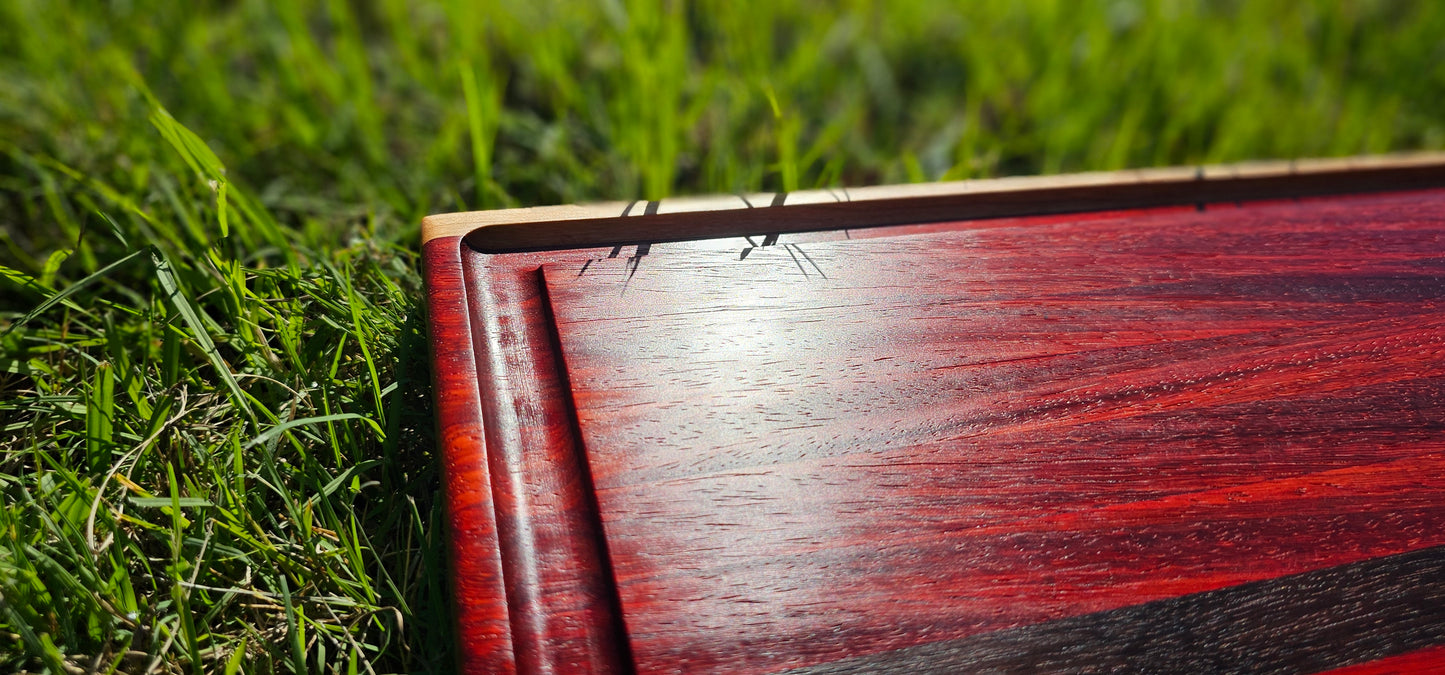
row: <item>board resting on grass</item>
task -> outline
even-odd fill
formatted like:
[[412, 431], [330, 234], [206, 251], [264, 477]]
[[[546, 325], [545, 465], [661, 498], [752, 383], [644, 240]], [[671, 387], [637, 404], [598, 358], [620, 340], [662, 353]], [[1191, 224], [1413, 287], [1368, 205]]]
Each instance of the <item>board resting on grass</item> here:
[[1445, 666], [1445, 155], [1406, 155], [435, 215], [425, 222], [426, 276], [462, 667], [467, 672], [797, 673], [1122, 670], [1160, 672], [1391, 672]]

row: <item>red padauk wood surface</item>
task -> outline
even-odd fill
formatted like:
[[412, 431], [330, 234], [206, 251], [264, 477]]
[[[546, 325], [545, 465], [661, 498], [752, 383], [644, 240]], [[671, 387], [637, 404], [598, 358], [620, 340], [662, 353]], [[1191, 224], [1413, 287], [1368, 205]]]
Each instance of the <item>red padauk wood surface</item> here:
[[1445, 544], [1445, 209], [1436, 193], [1093, 218], [875, 239], [706, 250], [660, 251], [622, 263], [549, 263], [544, 271], [633, 656], [643, 672], [767, 672], [945, 641], [1355, 563]]
[[429, 241], [424, 250], [429, 325], [437, 423], [448, 511], [452, 586], [456, 604], [458, 664], [464, 672], [513, 672], [515, 668], [509, 627], [507, 602], [503, 587], [491, 483], [483, 444], [481, 403], [463, 274], [460, 242], [456, 237]]
[[1445, 637], [1445, 191], [1061, 215], [521, 253], [479, 253], [454, 235], [429, 241], [425, 253], [462, 669], [467, 672], [916, 672], [1088, 670], [1310, 672], [1341, 668], [1439, 667]]

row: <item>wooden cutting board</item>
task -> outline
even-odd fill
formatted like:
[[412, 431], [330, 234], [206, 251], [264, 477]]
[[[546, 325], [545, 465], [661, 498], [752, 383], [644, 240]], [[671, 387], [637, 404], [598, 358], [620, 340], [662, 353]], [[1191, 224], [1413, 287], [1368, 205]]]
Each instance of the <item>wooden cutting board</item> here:
[[468, 672], [786, 672], [1135, 671], [1392, 672], [1445, 667], [1445, 189], [1445, 156], [1413, 156], [1103, 174], [442, 215], [427, 219], [425, 258], [438, 415], [450, 521], [461, 668]]

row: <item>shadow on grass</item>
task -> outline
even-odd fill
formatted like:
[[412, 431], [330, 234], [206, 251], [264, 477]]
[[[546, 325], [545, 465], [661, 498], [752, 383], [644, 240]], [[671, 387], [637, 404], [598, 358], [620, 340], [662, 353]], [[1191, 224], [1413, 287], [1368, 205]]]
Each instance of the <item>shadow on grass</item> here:
[[440, 480], [441, 468], [437, 450], [426, 327], [426, 309], [421, 297], [408, 296], [405, 316], [396, 343], [396, 352], [386, 356], [394, 360], [394, 389], [387, 395], [388, 425], [384, 464], [378, 477], [383, 487], [365, 507], [368, 534], [382, 564], [371, 571], [373, 581], [391, 594], [386, 603], [396, 608], [400, 625], [394, 626], [396, 642], [383, 651], [391, 657], [376, 664], [409, 672], [445, 673], [454, 670], [454, 624], [451, 613], [447, 537]]

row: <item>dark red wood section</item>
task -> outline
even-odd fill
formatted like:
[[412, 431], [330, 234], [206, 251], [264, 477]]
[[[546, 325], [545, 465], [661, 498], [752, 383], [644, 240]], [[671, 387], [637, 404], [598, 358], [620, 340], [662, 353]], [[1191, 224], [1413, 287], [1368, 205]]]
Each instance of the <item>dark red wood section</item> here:
[[1049, 670], [1429, 672], [1445, 666], [1445, 249], [1445, 190], [1408, 193], [1019, 218], [512, 254], [481, 254], [452, 236], [427, 242], [424, 253], [463, 672], [951, 672], [974, 670]]
[[[1445, 546], [1445, 193], [1437, 191], [1256, 205], [939, 227], [932, 233], [848, 242], [768, 238], [628, 249], [631, 255], [549, 258], [544, 273], [586, 453], [580, 470], [590, 474], [632, 660], [641, 672], [773, 672], [913, 649], [1330, 569]], [[1428, 647], [1438, 620], [1399, 640], [1395, 651]], [[904, 661], [908, 670], [929, 669], [926, 661]], [[1350, 658], [1390, 657], [1389, 648]], [[1350, 661], [1305, 660], [1324, 668]], [[1299, 644], [1301, 655], [1329, 646]]]
[[[597, 522], [590, 481], [574, 431], [575, 422], [555, 350], [535, 257], [523, 255], [490, 257], [471, 253], [464, 262], [472, 332], [475, 337], [477, 385], [484, 394], [485, 444], [498, 531], [494, 547], [500, 550], [517, 670], [522, 673], [611, 673], [631, 669], [616, 604], [616, 596]], [[547, 260], [566, 260], [580, 255], [553, 254]], [[460, 596], [458, 603], [471, 603], [473, 598]]]
[[454, 608], [457, 624], [457, 645], [460, 670], [470, 673], [507, 673], [515, 671], [508, 621], [507, 599], [503, 591], [500, 552], [497, 545], [494, 503], [483, 441], [481, 405], [470, 326], [470, 312], [463, 278], [461, 241], [457, 236], [429, 241], [423, 250], [436, 412], [448, 516]]

